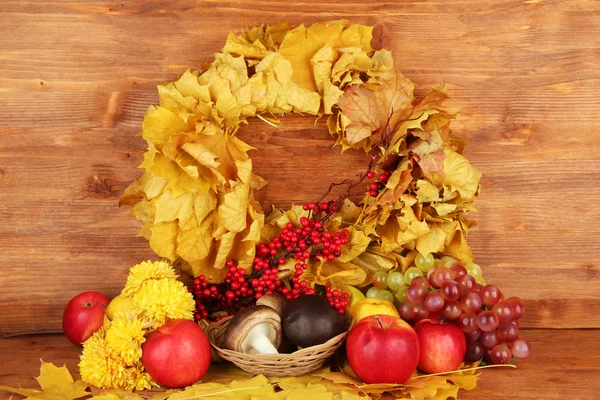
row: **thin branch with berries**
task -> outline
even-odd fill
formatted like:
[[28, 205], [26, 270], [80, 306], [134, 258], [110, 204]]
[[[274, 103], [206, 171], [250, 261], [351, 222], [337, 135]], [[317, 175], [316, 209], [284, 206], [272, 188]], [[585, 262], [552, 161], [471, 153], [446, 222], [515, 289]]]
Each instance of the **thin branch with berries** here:
[[[368, 179], [378, 179], [367, 186], [366, 193], [375, 198], [384, 187], [391, 174], [390, 170], [384, 170], [377, 174], [375, 170], [383, 164], [378, 161], [384, 153], [397, 126], [391, 128], [389, 118], [384, 127], [376, 130], [373, 135], [382, 133], [380, 139], [373, 147], [370, 161], [365, 172], [359, 174], [355, 180], [347, 180], [337, 183], [331, 183], [328, 189], [317, 201], [304, 204], [303, 209], [308, 212], [308, 216], [301, 216], [298, 226], [289, 221], [282, 229], [281, 233], [266, 243], [258, 243], [251, 273], [247, 273], [243, 268], [239, 268], [234, 260], [229, 260], [226, 264], [228, 271], [222, 284], [208, 284], [202, 275], [195, 279], [192, 290], [196, 303], [195, 320], [212, 320], [217, 321], [228, 315], [232, 315], [244, 308], [250, 306], [265, 294], [278, 293], [290, 300], [302, 295], [317, 293], [302, 276], [309, 267], [308, 263], [309, 259], [323, 259], [331, 262], [342, 255], [342, 246], [349, 242], [349, 232], [346, 228], [335, 232], [326, 230], [325, 223], [338, 212], [340, 206], [346, 199], [364, 194], [366, 189], [355, 190]], [[349, 294], [326, 286], [324, 296], [338, 312], [343, 314], [348, 303]], [[291, 278], [286, 282], [280, 278], [283, 270], [278, 269], [287, 263], [289, 259], [296, 260]], [[347, 185], [345, 192], [335, 200], [325, 201], [335, 187]]]

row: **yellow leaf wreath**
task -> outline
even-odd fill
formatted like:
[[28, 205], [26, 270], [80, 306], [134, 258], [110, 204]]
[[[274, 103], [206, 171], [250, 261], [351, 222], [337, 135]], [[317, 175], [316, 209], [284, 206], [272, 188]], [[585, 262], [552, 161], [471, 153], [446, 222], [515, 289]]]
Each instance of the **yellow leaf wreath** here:
[[265, 181], [253, 173], [249, 151], [254, 149], [237, 136], [239, 127], [253, 116], [272, 124], [277, 121], [274, 117], [292, 112], [327, 117], [327, 127], [341, 149], [361, 149], [373, 155], [376, 168], [385, 168], [392, 175], [375, 197], [368, 192], [356, 205], [346, 198], [326, 224], [327, 229], [351, 229], [350, 244], [341, 258], [334, 261], [311, 260], [309, 269], [303, 277], [310, 284], [325, 284], [340, 288], [346, 285], [366, 286], [374, 272], [408, 268], [417, 254], [441, 253], [468, 262], [474, 260], [465, 233], [475, 223], [464, 216], [474, 210], [473, 201], [478, 194], [480, 173], [461, 155], [465, 142], [451, 134], [449, 124], [456, 114], [442, 106], [447, 97], [444, 86], [435, 87], [423, 98], [415, 99], [413, 83], [401, 74], [389, 51], [372, 49], [372, 27], [339, 20], [292, 28], [284, 23], [271, 26], [260, 26], [239, 35], [230, 34], [222, 51], [200, 70], [187, 71], [177, 80], [158, 86], [160, 104], [149, 108], [143, 121], [142, 134], [148, 145], [142, 166], [146, 172], [126, 190], [120, 203], [133, 206], [133, 214], [144, 223], [141, 233], [159, 256], [171, 261], [193, 276], [204, 275], [209, 282], [221, 282], [227, 272], [226, 261], [233, 260], [248, 272], [252, 269], [257, 242], [277, 236], [288, 221], [295, 222], [309, 213], [298, 206], [264, 215], [252, 192], [266, 185]]

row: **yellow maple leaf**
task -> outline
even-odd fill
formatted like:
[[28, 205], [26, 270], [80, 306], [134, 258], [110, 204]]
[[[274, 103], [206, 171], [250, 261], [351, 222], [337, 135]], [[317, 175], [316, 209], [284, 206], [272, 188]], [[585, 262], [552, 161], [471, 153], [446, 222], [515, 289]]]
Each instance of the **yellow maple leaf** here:
[[346, 228], [349, 232], [349, 240], [348, 244], [343, 247], [341, 254], [337, 259], [341, 262], [349, 262], [355, 259], [356, 257], [365, 252], [365, 251], [371, 242], [371, 239], [363, 231], [357, 230], [353, 227]]
[[243, 380], [234, 380], [228, 385], [212, 382], [196, 384], [188, 387], [182, 391], [180, 391], [170, 394], [167, 398], [170, 400], [183, 400], [193, 398], [201, 398], [208, 397], [211, 399], [247, 399], [257, 396], [271, 396], [275, 394], [274, 388], [262, 374], [257, 376]]
[[473, 166], [469, 162], [465, 157], [450, 149], [446, 148], [443, 150], [447, 157], [444, 161], [444, 173], [445, 171], [444, 185], [448, 185], [453, 190], [458, 192], [463, 200], [469, 201], [474, 199], [479, 190], [479, 181], [481, 177], [481, 173]]
[[309, 284], [318, 284], [324, 286], [330, 286], [335, 289], [344, 290], [348, 285], [355, 286], [362, 286], [366, 280], [367, 276], [366, 270], [353, 263], [345, 263], [337, 260], [331, 261], [324, 258], [320, 258], [310, 264], [308, 270], [306, 270], [302, 276]]
[[213, 239], [213, 235], [211, 234], [214, 230], [213, 225], [216, 215], [214, 212], [209, 217], [204, 219], [198, 227], [180, 231], [177, 237], [177, 241], [178, 243], [176, 251], [177, 255], [189, 263], [192, 263], [208, 257], [211, 247]]
[[58, 367], [51, 363], [41, 362], [40, 374], [36, 379], [41, 389], [42, 390], [17, 388], [0, 385], [0, 390], [7, 391], [25, 396], [31, 400], [72, 400], [90, 396], [92, 394], [87, 391], [88, 385], [80, 380], [75, 381], [66, 366]]
[[423, 235], [417, 238], [416, 248], [421, 254], [426, 255], [432, 253], [442, 252], [444, 248], [446, 236], [445, 232], [438, 226], [429, 226], [429, 231]]
[[176, 240], [179, 230], [178, 222], [172, 221], [174, 222], [163, 222], [155, 224], [151, 227], [151, 236], [149, 242], [150, 246], [155, 253], [161, 257], [163, 257], [173, 261], [177, 258], [176, 248]]
[[288, 32], [282, 42], [279, 50], [283, 57], [291, 61], [294, 73], [293, 81], [302, 87], [314, 92], [318, 92], [318, 88], [313, 75], [311, 60], [320, 49], [327, 45], [331, 46], [334, 51], [333, 59], [337, 61], [337, 49], [344, 47], [359, 47], [365, 52], [371, 51], [372, 27], [361, 25], [352, 25], [345, 29], [346, 21], [340, 20], [313, 24], [307, 28], [302, 24]]
[[230, 33], [227, 39], [225, 46], [223, 47], [223, 51], [244, 56], [244, 57], [252, 59], [262, 59], [265, 55], [267, 51], [266, 47], [264, 45], [258, 38], [251, 42], [245, 38], [241, 36], [237, 36], [233, 33]]
[[345, 142], [350, 146], [356, 148], [363, 147], [368, 151], [377, 138], [372, 136], [375, 131], [387, 131], [388, 127], [394, 131], [398, 128], [400, 123], [409, 118], [413, 111], [412, 103], [414, 99], [414, 86], [412, 82], [401, 74], [392, 59], [389, 51], [381, 50], [374, 55], [373, 60], [381, 60], [382, 65], [377, 65], [379, 61], [375, 63], [375, 68], [391, 68], [380, 75], [380, 83], [376, 90], [372, 90], [364, 86], [352, 86], [346, 89], [338, 104], [343, 115], [349, 120], [349, 124], [344, 128]]

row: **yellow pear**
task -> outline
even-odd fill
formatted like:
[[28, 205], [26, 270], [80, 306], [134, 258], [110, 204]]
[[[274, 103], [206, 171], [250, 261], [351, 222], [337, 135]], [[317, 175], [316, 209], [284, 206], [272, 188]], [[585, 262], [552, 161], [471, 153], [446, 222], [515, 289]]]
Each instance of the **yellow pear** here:
[[123, 294], [120, 294], [113, 299], [109, 304], [106, 310], [106, 315], [112, 320], [117, 313], [133, 313], [133, 308], [131, 302], [131, 298]]
[[366, 298], [364, 294], [357, 288], [349, 285], [346, 289], [350, 296], [350, 301], [348, 306], [348, 310], [351, 310], [354, 305], [360, 301]]

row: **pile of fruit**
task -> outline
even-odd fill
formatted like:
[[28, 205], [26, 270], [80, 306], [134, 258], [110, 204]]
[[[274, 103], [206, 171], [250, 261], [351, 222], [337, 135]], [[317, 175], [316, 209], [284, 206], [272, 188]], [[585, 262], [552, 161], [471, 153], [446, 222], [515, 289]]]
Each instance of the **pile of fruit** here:
[[425, 255], [418, 254], [413, 265], [404, 272], [378, 273], [374, 274], [372, 281], [373, 286], [367, 290], [366, 297], [383, 299], [395, 303], [398, 307], [399, 316], [404, 320], [416, 324], [422, 320], [436, 321], [446, 325], [451, 324], [457, 326], [463, 332], [467, 342], [464, 362], [472, 362], [484, 359], [486, 363], [499, 364], [506, 364], [512, 361], [512, 356], [525, 359], [530, 354], [530, 348], [528, 342], [519, 337], [519, 321], [525, 312], [524, 304], [518, 297], [511, 297], [506, 299], [498, 287], [490, 284], [486, 286], [480, 266], [471, 262], [463, 263], [447, 255], [436, 260], [431, 254]]
[[[304, 270], [301, 262], [290, 279], [268, 278], [267, 288], [232, 297], [225, 294], [237, 290], [236, 281], [243, 287], [258, 287], [251, 281], [259, 278], [247, 276], [231, 263], [228, 280], [220, 285], [197, 286], [204, 279], [196, 279], [188, 294], [207, 291], [202, 298], [216, 301], [205, 303], [196, 300], [196, 312], [189, 308], [182, 318], [166, 318], [166, 322], [154, 325], [140, 317], [145, 313], [134, 297], [127, 297], [127, 290], [144, 267], [148, 275], [133, 285], [143, 287], [150, 283], [172, 278], [174, 271], [165, 269], [170, 278], [156, 277], [159, 263], [143, 263], [133, 268], [123, 293], [111, 301], [99, 292], [84, 292], [71, 300], [65, 309], [63, 323], [65, 335], [74, 343], [84, 345], [81, 368], [85, 380], [86, 345], [107, 336], [106, 331], [124, 317], [131, 321], [143, 321], [147, 333], [140, 338], [138, 370], [149, 375], [147, 389], [157, 384], [169, 388], [182, 388], [197, 382], [207, 372], [211, 359], [209, 341], [202, 328], [191, 319], [225, 318], [205, 307], [199, 317], [199, 304], [209, 304], [227, 308], [233, 317], [228, 320], [223, 342], [224, 348], [250, 355], [289, 353], [322, 344], [334, 337], [349, 330], [346, 347], [346, 356], [353, 373], [364, 383], [403, 384], [418, 371], [431, 374], [451, 372], [471, 363], [483, 360], [484, 364], [509, 364], [516, 358], [526, 358], [530, 352], [530, 345], [519, 336], [519, 319], [526, 313], [522, 301], [515, 297], [506, 298], [495, 285], [485, 285], [479, 266], [473, 263], [464, 263], [447, 256], [438, 259], [430, 254], [416, 257], [414, 264], [403, 272], [377, 273], [372, 276], [372, 284], [360, 290], [350, 285], [346, 293], [327, 287], [314, 287], [307, 293], [289, 291], [289, 287], [304, 281], [298, 279]], [[106, 388], [132, 388], [107, 378]], [[272, 270], [270, 265], [262, 266], [258, 260], [260, 279]], [[125, 341], [134, 341], [134, 337], [128, 338], [126, 329], [117, 334]], [[117, 349], [110, 355], [120, 357]]]

